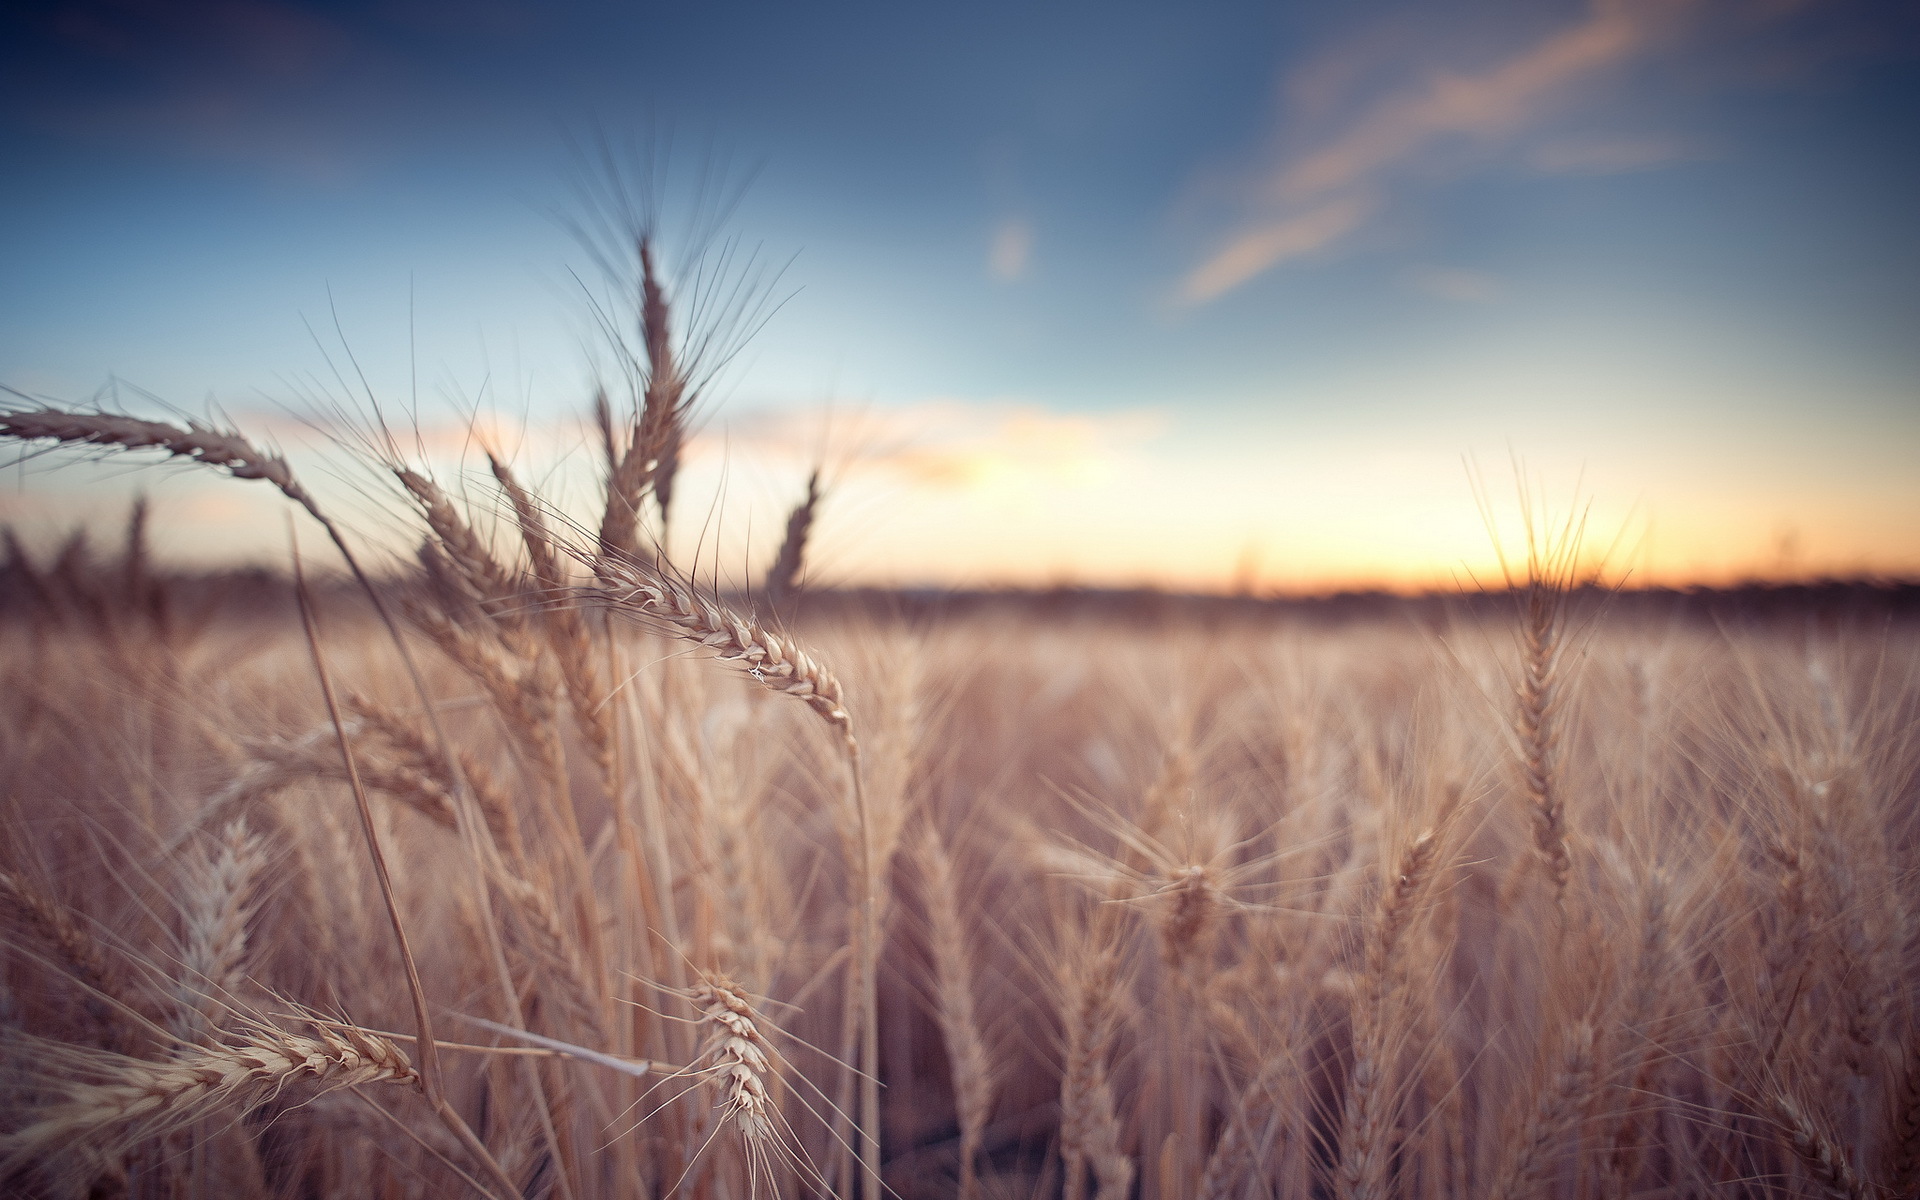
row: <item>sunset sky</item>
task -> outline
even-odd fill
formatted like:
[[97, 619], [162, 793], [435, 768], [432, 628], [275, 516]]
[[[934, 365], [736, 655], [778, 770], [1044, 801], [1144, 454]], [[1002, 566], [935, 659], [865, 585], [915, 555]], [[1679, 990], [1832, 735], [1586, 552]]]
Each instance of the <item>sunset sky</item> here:
[[[86, 401], [113, 377], [196, 413], [210, 404], [283, 445], [374, 538], [382, 525], [297, 420], [351, 350], [383, 401], [402, 408], [418, 383], [424, 443], [451, 478], [463, 410], [550, 487], [584, 494], [593, 469], [579, 420], [592, 389], [591, 261], [566, 230], [597, 141], [652, 145], [671, 236], [685, 232], [702, 174], [741, 196], [725, 227], [760, 270], [771, 317], [721, 377], [691, 464], [675, 545], [716, 548], [724, 570], [767, 555], [816, 455], [835, 471], [815, 563], [825, 581], [963, 585], [1083, 583], [1303, 591], [1350, 585], [1425, 586], [1487, 571], [1492, 549], [1474, 489], [1510, 508], [1517, 462], [1549, 504], [1591, 501], [1595, 535], [1637, 579], [1670, 582], [1831, 573], [1920, 574], [1920, 9], [1847, 0], [1060, 4], [551, 4], [427, 0], [377, 5], [119, 2], [7, 4], [0, 35], [0, 383], [65, 402]], [[40, 543], [151, 486], [171, 552], [196, 561], [284, 558], [279, 510], [240, 484], [35, 461], [0, 478], [0, 516]]]

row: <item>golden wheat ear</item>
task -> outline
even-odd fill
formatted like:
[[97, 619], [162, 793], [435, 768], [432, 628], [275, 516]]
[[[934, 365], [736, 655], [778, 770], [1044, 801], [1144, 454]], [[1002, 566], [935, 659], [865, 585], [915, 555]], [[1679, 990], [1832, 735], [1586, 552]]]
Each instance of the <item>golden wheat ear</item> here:
[[153, 449], [172, 457], [223, 470], [236, 478], [265, 480], [319, 519], [319, 510], [306, 490], [295, 480], [290, 464], [280, 455], [259, 448], [236, 431], [218, 429], [189, 420], [184, 426], [101, 411], [93, 412], [34, 406], [30, 397], [14, 392], [26, 405], [0, 404], [0, 436], [26, 442], [42, 442], [112, 451]]
[[257, 1024], [219, 1044], [183, 1046], [165, 1058], [152, 1060], [102, 1052], [79, 1053], [75, 1048], [22, 1035], [15, 1052], [43, 1076], [52, 1098], [0, 1141], [0, 1178], [28, 1173], [37, 1164], [49, 1167], [80, 1146], [96, 1153], [121, 1151], [219, 1113], [241, 1115], [273, 1100], [297, 1084], [348, 1087], [385, 1083], [418, 1088], [421, 1080], [408, 1057], [387, 1039], [350, 1027], [317, 1026], [311, 1034], [296, 1034], [263, 1024]]
[[798, 594], [804, 571], [806, 549], [819, 504], [823, 497], [819, 469], [815, 468], [809, 476], [804, 496], [789, 515], [782, 544], [767, 571], [763, 591], [768, 605], [777, 613], [785, 610]]
[[596, 573], [604, 582], [580, 593], [588, 602], [603, 605], [615, 613], [640, 618], [668, 635], [703, 647], [768, 689], [801, 700], [835, 730], [850, 747], [856, 747], [852, 720], [843, 705], [843, 690], [835, 674], [796, 641], [768, 630], [755, 614], [732, 609], [717, 596], [704, 593], [669, 568], [626, 556], [596, 557]]

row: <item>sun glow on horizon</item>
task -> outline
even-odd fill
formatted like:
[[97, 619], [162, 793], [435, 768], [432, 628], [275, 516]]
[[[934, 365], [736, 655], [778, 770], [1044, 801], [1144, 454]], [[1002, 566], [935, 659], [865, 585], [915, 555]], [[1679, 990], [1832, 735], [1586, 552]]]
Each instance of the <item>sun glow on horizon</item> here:
[[[1840, 490], [1816, 480], [1801, 494], [1737, 461], [1722, 462], [1719, 474], [1663, 466], [1657, 457], [1583, 458], [1561, 453], [1474, 458], [1417, 434], [1310, 432], [1283, 439], [1256, 427], [1225, 449], [1158, 410], [1066, 414], [1015, 401], [973, 403], [947, 398], [898, 409], [750, 412], [713, 422], [686, 450], [670, 543], [679, 558], [734, 585], [756, 585], [809, 469], [824, 464], [828, 486], [807, 559], [814, 586], [975, 588], [1084, 586], [1185, 592], [1302, 595], [1352, 590], [1429, 591], [1494, 584], [1525, 537], [1519, 514], [1521, 477], [1538, 515], [1583, 515], [1586, 553], [1608, 581], [1679, 586], [1827, 577], [1920, 578], [1920, 484], [1893, 476]], [[41, 553], [73, 526], [88, 525], [95, 547], [110, 553], [132, 495], [151, 491], [160, 512], [157, 549], [167, 561], [194, 568], [284, 564], [286, 518], [268, 489], [173, 468], [156, 474], [122, 461], [32, 471], [0, 497], [0, 518]], [[396, 442], [485, 511], [499, 508], [480, 450], [495, 449], [587, 530], [599, 475], [584, 421], [532, 423], [485, 412], [403, 430]], [[309, 432], [293, 459], [323, 503], [341, 513], [369, 545], [398, 556], [412, 552], [405, 500], [372, 470]]]

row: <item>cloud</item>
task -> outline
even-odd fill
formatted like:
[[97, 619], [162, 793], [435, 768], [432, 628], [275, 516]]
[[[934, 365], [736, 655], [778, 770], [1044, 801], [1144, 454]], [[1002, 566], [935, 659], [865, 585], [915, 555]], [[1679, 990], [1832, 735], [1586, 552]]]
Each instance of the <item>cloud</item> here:
[[[1560, 111], [1578, 88], [1610, 75], [1678, 36], [1701, 0], [1591, 0], [1584, 17], [1474, 71], [1414, 63], [1412, 83], [1389, 87], [1332, 118], [1330, 132], [1270, 165], [1250, 191], [1255, 214], [1181, 281], [1178, 295], [1188, 305], [1211, 301], [1267, 271], [1347, 238], [1382, 208], [1394, 176], [1425, 160], [1437, 147], [1464, 141], [1476, 146], [1499, 145], [1531, 131]], [[1363, 64], [1323, 60], [1302, 67], [1315, 110], [1327, 110], [1336, 82], [1378, 77]]]
[[[849, 456], [863, 472], [880, 471], [908, 484], [948, 491], [1047, 483], [1072, 485], [1111, 477], [1131, 462], [1138, 447], [1163, 431], [1165, 416], [1146, 410], [1090, 413], [1060, 412], [1027, 402], [934, 399], [911, 405], [832, 415], [831, 441], [853, 449]], [[823, 417], [818, 411], [781, 410], [737, 415], [722, 432], [709, 430], [704, 439], [722, 438], [728, 446], [766, 452], [817, 455]]]
[[1343, 196], [1307, 211], [1246, 230], [1228, 242], [1186, 276], [1179, 287], [1179, 300], [1185, 304], [1203, 304], [1232, 290], [1256, 276], [1286, 262], [1319, 251], [1358, 228], [1374, 207], [1369, 197]]
[[1608, 175], [1638, 171], [1700, 156], [1699, 152], [1679, 138], [1659, 136], [1572, 138], [1547, 142], [1535, 149], [1529, 158], [1530, 165], [1544, 173], [1576, 175]]
[[992, 277], [1003, 282], [1014, 282], [1025, 276], [1029, 268], [1034, 242], [1034, 231], [1031, 223], [1021, 218], [1008, 218], [994, 230], [989, 249], [988, 268]]
[[1407, 285], [1418, 291], [1445, 300], [1464, 303], [1483, 303], [1497, 298], [1503, 289], [1502, 280], [1488, 273], [1466, 269], [1430, 265], [1412, 268], [1404, 277]]
[[946, 406], [928, 412], [938, 423], [918, 440], [880, 461], [882, 465], [905, 474], [921, 484], [966, 488], [1047, 481], [1057, 483], [1080, 484], [1111, 477], [1122, 470], [1134, 446], [1155, 434], [1164, 423], [1156, 413], [1063, 414], [1030, 405]]
[[1436, 69], [1423, 81], [1377, 102], [1330, 143], [1282, 168], [1271, 182], [1274, 193], [1282, 199], [1310, 198], [1365, 183], [1437, 138], [1455, 135], [1486, 138], [1510, 134], [1540, 119], [1567, 88], [1623, 63], [1656, 41], [1692, 4], [1650, 2], [1646, 0], [1595, 0], [1585, 19], [1482, 71], [1465, 75]]

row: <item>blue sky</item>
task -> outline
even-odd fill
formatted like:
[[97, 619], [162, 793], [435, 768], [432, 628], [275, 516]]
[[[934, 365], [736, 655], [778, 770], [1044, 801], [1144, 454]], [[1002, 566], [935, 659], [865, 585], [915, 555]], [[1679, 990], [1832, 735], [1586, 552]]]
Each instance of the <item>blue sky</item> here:
[[[721, 493], [734, 530], [766, 529], [799, 486], [830, 400], [852, 463], [821, 527], [829, 577], [907, 582], [1138, 582], [1217, 587], [1252, 563], [1263, 588], [1429, 582], [1483, 566], [1489, 551], [1463, 461], [1510, 493], [1513, 455], [1551, 496], [1590, 495], [1603, 519], [1628, 528], [1643, 578], [1835, 571], [1920, 572], [1920, 20], [1910, 5], [1824, 0], [1122, 5], [305, 5], [235, 2], [12, 5], [0, 19], [0, 270], [0, 382], [78, 400], [114, 374], [192, 409], [212, 398], [245, 420], [329, 382], [335, 322], [384, 395], [486, 396], [563, 454], [591, 380], [577, 272], [591, 273], [561, 224], [592, 139], [652, 143], [670, 213], [686, 210], [702, 167], [746, 186], [728, 227], [774, 271], [779, 310], [728, 373], [692, 478]], [[0, 492], [0, 517], [47, 532], [107, 504], [96, 487], [34, 470]], [[181, 553], [275, 552], [247, 516], [172, 482]]]

